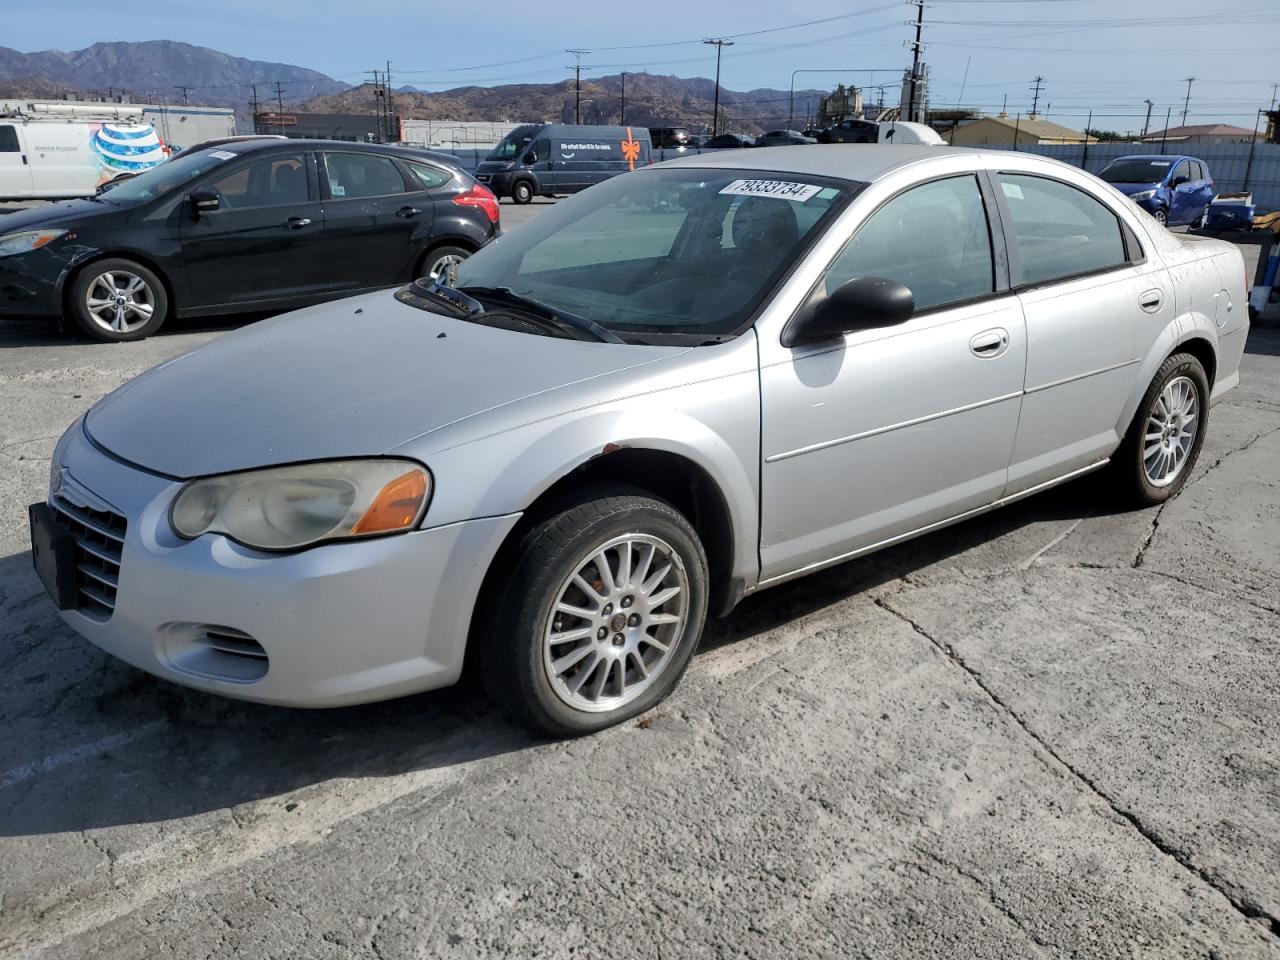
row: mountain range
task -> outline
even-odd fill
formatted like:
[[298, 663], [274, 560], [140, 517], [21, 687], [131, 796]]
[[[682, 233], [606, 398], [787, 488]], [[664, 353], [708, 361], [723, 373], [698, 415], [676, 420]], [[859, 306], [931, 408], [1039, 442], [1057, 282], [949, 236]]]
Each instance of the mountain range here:
[[[248, 104], [254, 83], [265, 110], [281, 98], [291, 109], [327, 113], [374, 114], [377, 102], [372, 85], [351, 86], [317, 71], [293, 65], [235, 57], [212, 49], [174, 41], [102, 42], [74, 52], [48, 51], [25, 53], [0, 46], [0, 98], [99, 97], [114, 96], [141, 102], [180, 102], [232, 106], [245, 130], [251, 122]], [[622, 116], [623, 74], [584, 79], [576, 98], [573, 81], [488, 87], [468, 86], [431, 93], [403, 87], [394, 93], [394, 110], [406, 117], [426, 119], [574, 121], [577, 98], [583, 123], [617, 123]], [[644, 126], [687, 125], [702, 129], [710, 123], [716, 87], [711, 79], [629, 73], [625, 75], [626, 121]], [[804, 126], [804, 117], [816, 111], [821, 90], [796, 90], [792, 109], [790, 91], [766, 88], [736, 91], [720, 88], [721, 128], [751, 133], [784, 125], [793, 109], [794, 126]]]

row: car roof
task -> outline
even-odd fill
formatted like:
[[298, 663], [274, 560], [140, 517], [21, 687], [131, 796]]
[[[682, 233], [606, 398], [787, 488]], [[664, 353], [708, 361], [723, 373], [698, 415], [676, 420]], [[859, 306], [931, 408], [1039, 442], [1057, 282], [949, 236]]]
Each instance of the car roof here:
[[287, 139], [254, 139], [236, 142], [234, 146], [237, 153], [242, 154], [273, 149], [280, 150], [332, 150], [336, 149], [393, 155], [414, 154], [430, 155], [433, 151], [423, 148], [385, 144], [375, 144], [341, 140], [298, 138]]
[[975, 153], [972, 149], [932, 145], [846, 144], [813, 144], [804, 146], [803, 150], [796, 146], [764, 147], [748, 151], [702, 154], [665, 161], [660, 166], [676, 166], [776, 171], [829, 177], [870, 183], [903, 166], [943, 156]]
[[1169, 154], [1137, 154], [1135, 155], [1125, 155], [1113, 158], [1112, 162], [1123, 160], [1151, 160], [1168, 161], [1172, 162], [1187, 159], [1198, 160], [1199, 158], [1191, 155]]

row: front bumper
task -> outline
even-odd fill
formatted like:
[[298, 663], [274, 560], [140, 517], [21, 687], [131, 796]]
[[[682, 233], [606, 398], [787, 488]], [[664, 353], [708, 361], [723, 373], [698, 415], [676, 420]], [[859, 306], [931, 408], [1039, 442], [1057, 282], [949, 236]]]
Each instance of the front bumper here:
[[0, 258], [0, 319], [34, 319], [55, 318], [61, 315], [60, 280], [66, 268], [66, 263], [44, 249]]
[[[167, 509], [182, 483], [130, 467], [98, 451], [77, 426], [75, 435], [62, 445], [62, 492], [97, 500], [128, 520], [120, 560], [114, 610], [106, 620], [75, 609], [60, 613], [66, 623], [101, 649], [139, 668], [176, 683], [240, 699], [302, 707], [330, 707], [384, 699], [453, 684], [461, 672], [471, 614], [489, 563], [519, 515], [467, 521], [392, 537], [327, 545], [292, 554], [269, 554], [247, 549], [217, 535], [183, 541], [170, 530]], [[258, 645], [251, 658], [234, 651], [247, 645]]]

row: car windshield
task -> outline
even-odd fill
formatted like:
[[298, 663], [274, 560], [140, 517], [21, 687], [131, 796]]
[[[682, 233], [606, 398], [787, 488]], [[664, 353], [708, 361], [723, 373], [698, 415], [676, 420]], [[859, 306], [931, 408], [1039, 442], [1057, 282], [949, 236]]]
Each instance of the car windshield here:
[[104, 201], [119, 205], [133, 204], [157, 197], [186, 184], [237, 155], [232, 149], [212, 148], [178, 156], [117, 185], [101, 195]]
[[459, 265], [455, 285], [459, 290], [504, 288], [552, 308], [585, 317], [630, 341], [686, 342], [736, 334], [750, 322], [759, 303], [863, 184], [829, 178], [781, 172], [655, 168], [610, 179], [550, 208], [515, 232], [505, 235]]
[[486, 160], [511, 160], [515, 158], [519, 150], [531, 140], [533, 128], [521, 127], [512, 131], [487, 155]]
[[1173, 162], [1169, 159], [1153, 158], [1120, 159], [1107, 167], [1098, 175], [1107, 183], [1156, 183], [1163, 180]]

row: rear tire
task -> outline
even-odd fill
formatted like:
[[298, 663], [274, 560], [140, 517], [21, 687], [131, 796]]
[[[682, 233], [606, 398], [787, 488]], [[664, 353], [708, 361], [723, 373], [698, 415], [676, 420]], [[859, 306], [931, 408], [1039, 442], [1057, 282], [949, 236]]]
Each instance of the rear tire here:
[[531, 203], [533, 198], [533, 189], [531, 184], [525, 180], [519, 180], [514, 183], [511, 188], [511, 196], [514, 203], [519, 205], [523, 205]]
[[420, 278], [436, 278], [442, 276], [446, 285], [452, 285], [456, 277], [456, 269], [459, 264], [470, 256], [470, 250], [454, 245], [443, 245], [431, 249], [423, 257], [420, 268], [417, 272]]
[[1125, 500], [1141, 507], [1161, 504], [1173, 497], [1183, 488], [1195, 464], [1202, 446], [1208, 419], [1209, 384], [1202, 363], [1191, 354], [1180, 353], [1170, 356], [1160, 367], [1143, 397], [1127, 433], [1112, 462], [1112, 468]]
[[490, 696], [520, 721], [552, 736], [576, 736], [604, 729], [651, 709], [676, 687], [699, 643], [707, 611], [708, 575], [704, 550], [688, 520], [670, 505], [632, 488], [615, 486], [583, 492], [528, 528], [500, 562], [506, 567], [477, 612], [478, 669]]
[[93, 339], [104, 342], [123, 342], [143, 339], [156, 331], [166, 319], [169, 307], [165, 286], [155, 273], [134, 261], [121, 258], [111, 258], [89, 264], [76, 276], [68, 295], [69, 312], [82, 332]]

